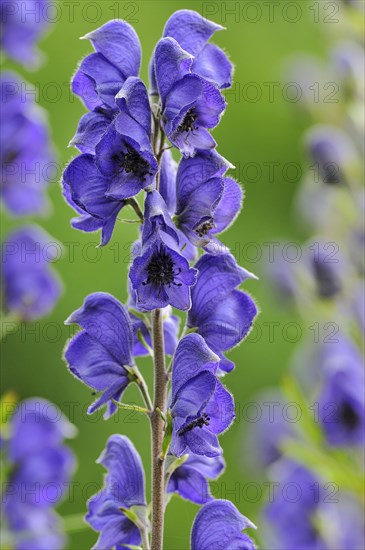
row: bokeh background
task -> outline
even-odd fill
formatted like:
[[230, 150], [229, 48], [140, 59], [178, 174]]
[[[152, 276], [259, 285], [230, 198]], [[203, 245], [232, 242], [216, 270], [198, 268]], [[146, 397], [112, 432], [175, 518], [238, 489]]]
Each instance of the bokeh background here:
[[[89, 42], [78, 38], [114, 17], [121, 17], [133, 24], [139, 35], [143, 46], [142, 77], [146, 79], [149, 57], [167, 19], [173, 11], [183, 8], [195, 9], [227, 27], [227, 31], [216, 34], [215, 42], [228, 51], [236, 67], [234, 89], [227, 92], [228, 109], [214, 135], [219, 145], [219, 152], [237, 167], [233, 174], [244, 184], [246, 194], [244, 209], [234, 226], [222, 238], [242, 265], [259, 276], [260, 281], [249, 281], [246, 286], [260, 305], [261, 337], [251, 337], [229, 355], [237, 368], [225, 381], [234, 394], [238, 408], [237, 421], [221, 440], [228, 468], [215, 487], [215, 496], [230, 498], [244, 514], [254, 521], [266, 495], [246, 497], [245, 484], [256, 480], [247, 463], [248, 446], [244, 444], [245, 434], [250, 425], [245, 405], [253, 400], [256, 392], [279, 382], [297, 345], [284, 337], [280, 327], [291, 321], [300, 323], [300, 318], [290, 317], [275, 299], [265, 268], [268, 243], [282, 239], [301, 241], [307, 236], [298, 226], [292, 211], [292, 204], [300, 179], [287, 163], [306, 164], [301, 145], [302, 135], [309, 122], [285, 92], [286, 79], [283, 69], [288, 56], [302, 52], [324, 54], [327, 34], [336, 30], [324, 21], [323, 11], [317, 19], [311, 2], [279, 2], [273, 13], [267, 2], [132, 1], [58, 2], [57, 20], [39, 45], [47, 57], [43, 66], [34, 72], [19, 71], [38, 91], [37, 101], [48, 113], [53, 138], [61, 167], [77, 153], [67, 146], [85, 109], [77, 99], [71, 96], [69, 82], [79, 60], [92, 50]], [[62, 359], [62, 351], [70, 332], [62, 323], [73, 310], [80, 306], [86, 295], [95, 291], [108, 291], [123, 301], [127, 298], [126, 281], [130, 243], [135, 239], [137, 230], [133, 224], [119, 224], [108, 247], [97, 250], [98, 236], [79, 233], [70, 227], [71, 209], [63, 202], [59, 183], [55, 181], [50, 187], [49, 195], [53, 205], [52, 212], [40, 222], [49, 233], [65, 247], [55, 266], [64, 281], [64, 294], [53, 314], [8, 336], [2, 347], [2, 391], [13, 389], [21, 399], [38, 394], [59, 405], [78, 429], [78, 436], [70, 443], [78, 458], [73, 494], [59, 507], [63, 515], [82, 513], [85, 509], [85, 502], [102, 483], [103, 469], [95, 463], [110, 434], [120, 432], [131, 437], [144, 461], [149, 492], [149, 426], [145, 418], [124, 411], [106, 423], [99, 415], [87, 417], [85, 411], [92, 398], [89, 390], [71, 377]], [[165, 543], [166, 550], [184, 550], [189, 548], [189, 534], [197, 507], [174, 497], [167, 509]], [[90, 548], [96, 539], [96, 534], [86, 529], [70, 536], [68, 548], [72, 550]], [[1, 227], [3, 235], [18, 224], [3, 213]], [[147, 380], [151, 381], [151, 363], [144, 358], [139, 364]], [[280, 322], [279, 329], [271, 339], [267, 323]], [[137, 397], [132, 388], [125, 397], [132, 402]], [[276, 83], [272, 98], [269, 83]]]

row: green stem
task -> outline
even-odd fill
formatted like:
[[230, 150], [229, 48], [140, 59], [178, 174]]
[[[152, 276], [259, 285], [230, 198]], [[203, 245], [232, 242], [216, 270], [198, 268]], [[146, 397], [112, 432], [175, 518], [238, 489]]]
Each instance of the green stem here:
[[152, 448], [152, 534], [151, 550], [162, 550], [163, 544], [165, 496], [164, 491], [164, 459], [161, 455], [162, 446], [164, 435], [164, 422], [161, 416], [161, 412], [164, 414], [166, 410], [166, 403], [167, 385], [168, 379], [165, 368], [165, 360], [162, 313], [160, 309], [156, 309], [152, 314], [154, 362], [154, 402], [153, 411], [151, 416]]

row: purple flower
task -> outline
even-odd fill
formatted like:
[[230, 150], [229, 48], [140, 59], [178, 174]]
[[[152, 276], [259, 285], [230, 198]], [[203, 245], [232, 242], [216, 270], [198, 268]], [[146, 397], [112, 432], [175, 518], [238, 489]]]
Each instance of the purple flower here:
[[72, 91], [81, 98], [89, 110], [108, 114], [117, 110], [114, 99], [129, 76], [138, 76], [141, 60], [141, 46], [137, 35], [134, 30], [127, 22], [120, 20], [113, 20], [84, 36], [91, 41], [96, 52], [89, 55], [83, 59], [72, 81]]
[[347, 183], [348, 173], [352, 165], [358, 162], [356, 151], [351, 141], [346, 134], [334, 126], [318, 125], [309, 130], [306, 136], [305, 143], [312, 160], [318, 169], [320, 178], [323, 183], [330, 185], [338, 185]]
[[341, 337], [336, 344], [324, 344], [321, 349], [320, 370], [322, 380], [320, 394], [318, 399], [319, 405], [319, 419], [329, 444], [333, 446], [344, 446], [363, 445], [365, 434], [365, 416], [364, 375], [362, 357], [354, 345]]
[[126, 200], [118, 200], [107, 197], [106, 194], [110, 180], [102, 175], [97, 168], [95, 164], [95, 158], [89, 154], [82, 154], [74, 159], [68, 166], [63, 175], [63, 193], [67, 201], [79, 215], [79, 217], [73, 218], [71, 223], [74, 228], [87, 232], [93, 232], [101, 229], [101, 245], [104, 246], [110, 241], [117, 217], [120, 211], [126, 204]]
[[102, 550], [115, 547], [121, 549], [128, 545], [140, 546], [141, 537], [138, 527], [125, 515], [124, 510], [130, 510], [136, 507], [145, 507], [145, 485], [143, 467], [140, 457], [133, 445], [127, 437], [119, 435], [112, 435], [108, 440], [106, 448], [103, 452], [98, 461], [109, 471], [105, 477], [104, 488], [88, 501], [88, 512], [86, 519], [93, 529], [100, 532], [100, 536], [93, 549]]
[[195, 246], [207, 246], [215, 234], [222, 232], [231, 225], [242, 207], [242, 191], [238, 183], [231, 178], [223, 177], [230, 165], [214, 151], [201, 151], [193, 158], [183, 158], [179, 165], [176, 181], [177, 204], [176, 215], [176, 224]]
[[201, 505], [213, 499], [210, 490], [208, 480], [213, 480], [219, 478], [225, 467], [225, 462], [222, 456], [209, 457], [190, 454], [188, 459], [172, 473], [167, 486], [167, 493], [177, 493], [183, 498]]
[[216, 85], [220, 88], [226, 88], [232, 86], [232, 77], [233, 67], [223, 50], [213, 44], [209, 44], [208, 41], [215, 32], [225, 28], [207, 19], [200, 14], [191, 10], [177, 10], [169, 19], [166, 24], [163, 35], [165, 37], [170, 37], [176, 40], [180, 46], [194, 57], [191, 68], [191, 72], [200, 76]]
[[40, 55], [36, 48], [36, 43], [44, 32], [52, 15], [50, 11], [53, 3], [49, 0], [27, 0], [20, 3], [16, 0], [2, 0], [0, 7], [1, 27], [1, 35], [0, 46], [10, 58], [25, 66], [32, 65], [38, 65], [40, 59]]
[[175, 353], [172, 374], [171, 412], [173, 431], [170, 452], [179, 457], [189, 451], [197, 455], [212, 457], [220, 455], [221, 451], [217, 436], [226, 430], [234, 420], [234, 404], [232, 396], [224, 387], [215, 375], [219, 367], [219, 357], [209, 349], [202, 337], [196, 334], [190, 334], [181, 340]]
[[4, 303], [6, 310], [21, 320], [28, 321], [38, 319], [50, 313], [56, 304], [61, 294], [62, 288], [61, 282], [56, 273], [48, 264], [57, 254], [60, 245], [38, 226], [30, 225], [21, 228], [8, 235], [2, 245], [1, 259], [2, 263], [2, 275], [4, 290]]
[[195, 284], [197, 271], [189, 267], [189, 263], [180, 251], [179, 238], [162, 197], [156, 190], [147, 194], [145, 208], [145, 218], [142, 236], [142, 245], [134, 260], [129, 274], [133, 288], [136, 292], [137, 306], [141, 309], [146, 311], [165, 307], [169, 305], [182, 310], [187, 310], [191, 307], [190, 288]]
[[255, 525], [238, 511], [236, 507], [231, 502], [224, 500], [215, 500], [206, 504], [198, 512], [193, 525], [191, 535], [191, 550], [216, 550], [220, 549], [241, 550], [255, 550], [256, 547], [253, 541], [245, 534], [241, 532], [248, 528], [256, 529]]
[[282, 445], [290, 438], [292, 441], [296, 434], [291, 423], [285, 415], [285, 408], [286, 404], [282, 393], [276, 389], [265, 390], [254, 397], [254, 401], [260, 412], [260, 417], [250, 426], [244, 452], [248, 456], [247, 460], [252, 466], [254, 470], [262, 470], [270, 466], [279, 460], [282, 456]]
[[115, 99], [120, 111], [113, 122], [108, 128], [95, 148], [95, 162], [101, 174], [110, 180], [106, 196], [116, 199], [124, 199], [134, 196], [141, 190], [152, 186], [158, 167], [151, 145], [151, 112], [146, 88], [141, 80], [137, 78], [129, 78]]
[[268, 542], [271, 546], [285, 550], [320, 550], [328, 548], [314, 524], [314, 516], [325, 496], [323, 492], [323, 486], [314, 475], [306, 468], [286, 460], [281, 462], [276, 471], [278, 475], [274, 481], [286, 490], [278, 490], [275, 496], [266, 507], [265, 515], [273, 531]]
[[57, 515], [51, 510], [62, 498], [75, 466], [75, 460], [70, 450], [63, 445], [63, 438], [74, 436], [74, 428], [55, 405], [43, 399], [34, 398], [21, 402], [10, 421], [10, 436], [5, 445], [5, 450], [12, 469], [4, 497], [4, 512], [9, 529], [14, 538], [13, 545], [18, 550], [37, 549], [58, 549], [63, 547], [63, 537]]
[[193, 57], [179, 46], [174, 38], [162, 38], [157, 45], [155, 52], [155, 71], [157, 84], [162, 103], [162, 115], [164, 130], [172, 144], [178, 148], [184, 156], [194, 156], [197, 149], [213, 149], [216, 144], [208, 130], [215, 127], [219, 123], [220, 117], [226, 106], [225, 100], [217, 87], [206, 80], [190, 72], [193, 61]]
[[234, 364], [223, 356], [223, 352], [228, 350], [235, 346], [248, 334], [257, 313], [256, 305], [249, 295], [235, 288], [248, 278], [255, 278], [255, 276], [239, 266], [230, 254], [215, 255], [205, 254], [199, 260], [195, 266], [199, 273], [196, 285], [192, 289], [192, 306], [188, 314], [187, 327], [196, 329], [202, 335], [211, 349], [218, 354], [221, 360], [220, 367], [222, 371], [229, 372], [234, 368]]
[[65, 351], [65, 358], [72, 373], [83, 382], [97, 392], [102, 392], [101, 396], [89, 407], [87, 414], [91, 414], [103, 405], [107, 404], [107, 409], [104, 416], [106, 419], [116, 412], [117, 407], [111, 400], [119, 400], [130, 381], [129, 375], [130, 367], [134, 365], [132, 353], [133, 341], [133, 335], [131, 323], [127, 309], [110, 294], [100, 292], [89, 295], [80, 309], [76, 310], [64, 323], [69, 324], [77, 323], [83, 330], [70, 340]]
[[[7, 72], [1, 76], [0, 82], [1, 104], [1, 133], [0, 142], [1, 194], [2, 200], [11, 214], [18, 216], [43, 213], [47, 210], [48, 202], [46, 195], [46, 185], [54, 178], [55, 164], [54, 154], [51, 147], [47, 124], [43, 111], [31, 100], [22, 94], [24, 84], [15, 73]], [[20, 6], [15, 8], [20, 10]]]

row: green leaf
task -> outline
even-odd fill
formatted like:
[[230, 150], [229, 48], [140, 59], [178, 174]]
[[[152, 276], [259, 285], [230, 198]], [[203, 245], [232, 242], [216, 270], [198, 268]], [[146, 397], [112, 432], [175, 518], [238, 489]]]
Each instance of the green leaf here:
[[131, 410], [137, 412], [139, 412], [144, 414], [148, 414], [149, 413], [148, 409], [141, 407], [137, 405], [133, 405], [129, 404], [121, 403], [113, 399], [112, 398], [112, 402], [121, 409], [127, 410]]
[[172, 420], [171, 415], [169, 409], [166, 413], [165, 424], [165, 431], [164, 438], [162, 444], [162, 446], [161, 459], [164, 460], [167, 454], [168, 450], [169, 449], [172, 437]]

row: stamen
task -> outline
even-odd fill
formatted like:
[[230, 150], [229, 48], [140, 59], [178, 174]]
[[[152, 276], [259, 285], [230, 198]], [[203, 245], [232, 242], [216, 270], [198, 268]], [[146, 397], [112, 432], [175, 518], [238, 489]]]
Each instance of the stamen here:
[[127, 147], [127, 152], [121, 151], [119, 155], [115, 153], [112, 157], [112, 160], [119, 164], [120, 168], [127, 173], [133, 173], [137, 177], [144, 180], [146, 175], [153, 175], [149, 170], [149, 164], [146, 160], [142, 158], [138, 152], [131, 147]]
[[197, 118], [197, 114], [195, 113], [194, 108], [191, 108], [185, 115], [183, 120], [180, 124], [177, 129], [180, 132], [186, 132], [193, 131], [195, 127], [195, 125], [194, 124]]
[[196, 419], [191, 422], [186, 426], [182, 428], [177, 432], [180, 437], [184, 435], [186, 433], [198, 427], [201, 429], [204, 425], [208, 427], [210, 420], [210, 418], [205, 412], [202, 416]]
[[154, 253], [148, 265], [147, 270], [148, 276], [147, 280], [142, 283], [145, 286], [150, 283], [161, 287], [165, 285], [171, 286], [172, 283], [175, 286], [182, 286], [182, 283], [176, 283], [174, 279], [182, 272], [181, 267], [174, 271], [174, 263], [171, 256], [165, 251], [161, 250], [161, 251]]

